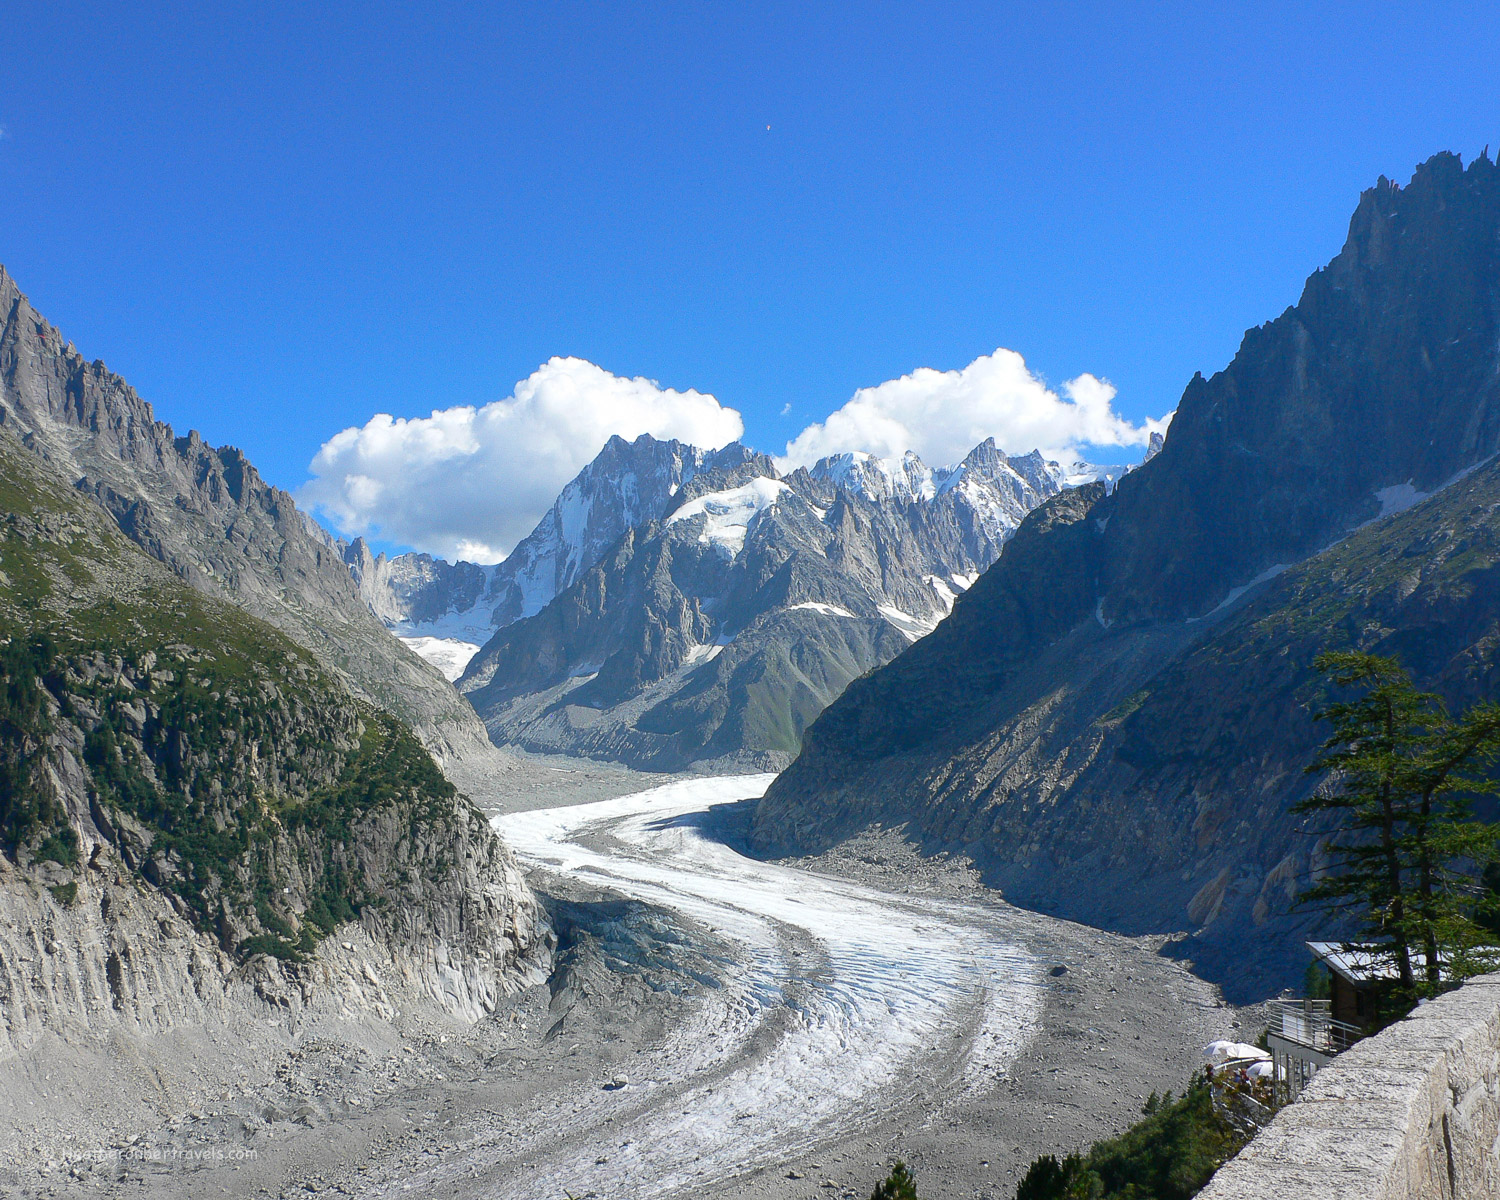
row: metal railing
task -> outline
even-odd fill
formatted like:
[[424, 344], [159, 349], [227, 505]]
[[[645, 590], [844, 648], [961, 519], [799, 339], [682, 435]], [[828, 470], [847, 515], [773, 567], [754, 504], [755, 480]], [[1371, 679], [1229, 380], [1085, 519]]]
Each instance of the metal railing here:
[[1329, 1000], [1298, 1000], [1275, 1000], [1267, 1002], [1270, 1016], [1270, 1032], [1279, 1034], [1287, 1040], [1327, 1054], [1336, 1054], [1348, 1048], [1364, 1036], [1363, 1030], [1332, 1018]]
[[1241, 1134], [1250, 1137], [1270, 1122], [1276, 1113], [1275, 1098], [1276, 1090], [1274, 1081], [1266, 1081], [1262, 1094], [1272, 1103], [1265, 1103], [1253, 1093], [1254, 1084], [1248, 1086], [1233, 1083], [1216, 1081], [1211, 1090], [1211, 1101], [1215, 1110]]

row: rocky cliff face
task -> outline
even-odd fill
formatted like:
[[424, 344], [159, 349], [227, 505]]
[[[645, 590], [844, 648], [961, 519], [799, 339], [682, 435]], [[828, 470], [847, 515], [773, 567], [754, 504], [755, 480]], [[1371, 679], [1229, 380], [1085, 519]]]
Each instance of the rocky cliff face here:
[[550, 932], [512, 857], [399, 721], [353, 697], [311, 654], [228, 603], [188, 588], [128, 543], [103, 513], [0, 430], [0, 488], [6, 516], [0, 531], [0, 642], [5, 690], [0, 700], [0, 1006], [6, 1050], [22, 1050], [46, 1033], [113, 1024], [148, 1033], [254, 1002], [284, 1011], [316, 1006], [391, 1007], [389, 989], [474, 1020], [547, 963]]
[[693, 458], [697, 471], [659, 494], [659, 510], [638, 509], [619, 541], [539, 612], [505, 627], [472, 659], [459, 684], [485, 717], [495, 741], [534, 749], [596, 755], [663, 770], [697, 762], [780, 767], [794, 754], [806, 725], [852, 680], [930, 630], [990, 561], [1028, 510], [1061, 487], [1062, 472], [1036, 454], [1010, 460], [989, 440], [954, 468], [932, 471], [913, 455], [894, 465], [863, 455], [845, 455], [780, 478], [771, 460], [739, 447]]
[[1422, 165], [1404, 190], [1385, 180], [1362, 195], [1341, 254], [1307, 281], [1300, 301], [1275, 320], [1248, 333], [1232, 364], [1210, 380], [1196, 377], [1186, 388], [1157, 465], [1122, 482], [1101, 547], [1101, 592], [1106, 620], [1126, 622], [1198, 616], [1264, 570], [1301, 560], [1380, 511], [1394, 488], [1428, 492], [1492, 451], [1500, 439], [1500, 383], [1496, 379], [1497, 310], [1495, 290], [1500, 277], [1500, 170], [1486, 158], [1464, 169], [1457, 156], [1444, 154]]
[[[1500, 449], [1500, 172], [1485, 158], [1465, 169], [1447, 154], [1423, 165], [1405, 190], [1384, 181], [1362, 197], [1341, 255], [1310, 279], [1298, 306], [1248, 335], [1229, 369], [1189, 385], [1162, 450], [1116, 486], [1065, 492], [1030, 515], [996, 566], [961, 599], [937, 632], [850, 689], [810, 729], [801, 755], [761, 802], [754, 837], [765, 851], [818, 849], [870, 823], [903, 824], [927, 847], [970, 852], [1016, 901], [1128, 930], [1193, 931], [1185, 951], [1242, 997], [1287, 981], [1293, 935], [1319, 918], [1291, 913], [1291, 898], [1318, 868], [1315, 836], [1302, 837], [1287, 809], [1315, 783], [1301, 774], [1317, 739], [1311, 658], [1322, 648], [1352, 645], [1400, 655], [1422, 680], [1461, 700], [1492, 688], [1497, 629], [1493, 577], [1498, 482], [1493, 465], [1450, 482]], [[1360, 527], [1436, 491], [1416, 508]]]
[[0, 267], [0, 424], [77, 488], [97, 500], [133, 542], [199, 591], [225, 596], [315, 652], [324, 665], [340, 674], [360, 695], [404, 719], [440, 757], [489, 752], [481, 724], [439, 673], [392, 639], [370, 612], [332, 540], [305, 519], [288, 494], [267, 485], [238, 450], [206, 446], [195, 431], [179, 438], [126, 383], [98, 361], [90, 363], [36, 312]]
[[718, 451], [707, 451], [673, 440], [662, 441], [644, 434], [631, 443], [613, 436], [597, 457], [567, 485], [534, 531], [498, 566], [489, 592], [494, 601], [491, 624], [498, 628], [538, 612], [600, 560], [627, 531], [661, 515], [684, 486], [706, 469], [734, 470], [751, 454], [737, 443]]
[[371, 611], [389, 627], [429, 625], [455, 613], [467, 613], [477, 606], [488, 590], [493, 570], [467, 562], [450, 563], [427, 554], [414, 553], [399, 555], [392, 559], [372, 552], [362, 537], [342, 546], [342, 556]]
[[408, 553], [391, 558], [372, 552], [362, 537], [350, 543], [339, 542], [341, 553], [365, 602], [390, 633], [451, 682], [459, 677], [478, 646], [492, 634], [491, 615], [484, 602], [496, 568], [465, 562], [451, 564], [426, 554]]

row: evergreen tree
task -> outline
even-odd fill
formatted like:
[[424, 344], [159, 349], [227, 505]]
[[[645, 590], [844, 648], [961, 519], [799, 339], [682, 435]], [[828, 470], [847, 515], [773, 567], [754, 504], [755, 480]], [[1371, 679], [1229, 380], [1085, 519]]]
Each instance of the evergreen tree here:
[[1500, 706], [1484, 702], [1453, 720], [1438, 697], [1418, 690], [1396, 660], [1358, 652], [1321, 654], [1315, 663], [1339, 689], [1357, 689], [1356, 697], [1331, 704], [1319, 717], [1334, 727], [1310, 772], [1329, 772], [1329, 780], [1294, 811], [1335, 813], [1340, 826], [1326, 845], [1334, 863], [1329, 874], [1299, 897], [1341, 912], [1354, 906], [1363, 943], [1396, 968], [1398, 997], [1406, 1003], [1439, 989], [1443, 973], [1455, 979], [1484, 968], [1473, 953], [1488, 937], [1475, 918], [1480, 892], [1472, 871], [1495, 859], [1495, 829], [1472, 815], [1473, 798], [1495, 788], [1489, 773], [1500, 750]]
[[1052, 1155], [1043, 1155], [1033, 1162], [1017, 1187], [1016, 1200], [1095, 1200], [1103, 1195], [1103, 1186], [1097, 1174], [1090, 1170], [1082, 1157], [1075, 1154], [1059, 1159]]
[[871, 1200], [919, 1200], [915, 1187], [914, 1179], [904, 1162], [898, 1161], [894, 1166], [889, 1177], [878, 1184], [871, 1196]]

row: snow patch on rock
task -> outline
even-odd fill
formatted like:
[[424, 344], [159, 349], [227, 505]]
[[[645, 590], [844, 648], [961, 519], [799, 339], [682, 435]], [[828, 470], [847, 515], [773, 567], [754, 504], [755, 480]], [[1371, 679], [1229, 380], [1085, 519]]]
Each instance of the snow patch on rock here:
[[936, 575], [927, 575], [926, 580], [937, 594], [945, 612], [951, 611], [958, 594], [949, 586], [948, 582]]
[[813, 601], [806, 601], [788, 606], [789, 611], [804, 610], [810, 610], [826, 616], [849, 618], [855, 618], [856, 614], [841, 606]]
[[684, 661], [684, 666], [694, 666], [715, 659], [722, 651], [724, 647], [722, 644], [701, 644], [693, 646], [689, 651]]
[[878, 611], [888, 622], [913, 642], [931, 632], [936, 626], [936, 622], [920, 619], [894, 606], [882, 604], [878, 606]]
[[1409, 482], [1376, 490], [1374, 494], [1381, 506], [1380, 517], [1384, 517], [1407, 510], [1428, 497], [1431, 493], [1419, 491]]
[[1231, 606], [1247, 592], [1263, 583], [1270, 581], [1288, 569], [1293, 564], [1279, 563], [1268, 568], [1243, 585], [1231, 589], [1215, 607], [1201, 617], [1187, 618], [1187, 623], [1192, 624], [1215, 615]]

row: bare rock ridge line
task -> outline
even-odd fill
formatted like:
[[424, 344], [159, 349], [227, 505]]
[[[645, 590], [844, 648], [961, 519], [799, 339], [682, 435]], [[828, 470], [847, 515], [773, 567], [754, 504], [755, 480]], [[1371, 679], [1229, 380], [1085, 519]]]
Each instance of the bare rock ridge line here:
[[312, 650], [362, 696], [406, 721], [440, 759], [491, 753], [480, 721], [435, 669], [390, 637], [360, 594], [333, 540], [300, 512], [289, 494], [266, 484], [238, 449], [208, 447], [194, 431], [180, 438], [126, 382], [98, 361], [88, 362], [58, 330], [36, 313], [4, 268], [0, 271], [0, 425], [106, 509], [127, 537], [198, 590], [225, 596]]
[[372, 555], [362, 537], [338, 544], [365, 601], [386, 626], [456, 681], [475, 651], [501, 627], [536, 613], [598, 562], [627, 529], [660, 515], [683, 484], [704, 469], [732, 465], [749, 453], [738, 444], [713, 453], [680, 442], [643, 436], [631, 444], [616, 436], [564, 489], [534, 530], [499, 564], [449, 563], [426, 554]]
[[631, 444], [616, 436], [564, 489], [536, 527], [499, 565], [483, 566], [465, 562], [451, 564], [426, 554], [373, 555], [360, 537], [345, 545], [344, 556], [371, 609], [396, 631], [461, 636], [482, 644], [500, 627], [536, 613], [602, 557], [627, 529], [660, 514], [681, 485], [707, 466], [729, 462], [743, 447], [714, 454], [674, 440], [659, 440], [646, 436]]
[[1500, 628], [1500, 469], [1486, 464], [1500, 446], [1500, 169], [1484, 157], [1467, 167], [1446, 153], [1421, 165], [1405, 189], [1384, 180], [1361, 197], [1341, 253], [1308, 280], [1299, 303], [1248, 334], [1229, 368], [1189, 383], [1162, 450], [1112, 490], [1091, 485], [1054, 496], [1027, 517], [995, 567], [978, 579], [936, 631], [845, 691], [808, 729], [800, 755], [759, 804], [753, 838], [762, 852], [819, 851], [872, 824], [899, 825], [926, 848], [967, 852], [1013, 902], [1132, 932], [1191, 930], [1180, 950], [1237, 997], [1289, 983], [1296, 935], [1318, 917], [1292, 912], [1292, 897], [1319, 867], [1317, 829], [1295, 823], [1287, 809], [1317, 783], [1301, 774], [1318, 733], [1310, 720], [1319, 692], [1310, 661], [1320, 649], [1353, 646], [1402, 656], [1419, 680], [1455, 701], [1494, 692]]
[[[399, 636], [465, 637], [483, 644], [498, 629], [537, 612], [603, 559], [626, 531], [665, 517], [682, 503], [681, 488], [696, 476], [709, 471], [729, 472], [749, 460], [769, 479], [778, 477], [770, 460], [736, 443], [711, 452], [681, 442], [642, 435], [632, 443], [616, 436], [564, 489], [537, 527], [500, 564], [449, 563], [425, 553], [373, 554], [362, 537], [338, 544], [369, 607]], [[1081, 471], [1092, 473], [1122, 471], [1074, 463], [1071, 475], [1036, 452], [1008, 458], [989, 438], [954, 468], [929, 469], [914, 453], [890, 464], [864, 453], [828, 457], [803, 474], [849, 488], [874, 505], [905, 507], [922, 504], [953, 511], [958, 538], [972, 562], [987, 562], [1025, 513]]]
[[1056, 469], [1035, 456], [1017, 461], [1034, 485], [988, 442], [955, 471], [949, 488], [911, 455], [897, 473], [864, 456], [830, 460], [780, 478], [771, 460], [742, 448], [726, 463], [727, 450], [676, 489], [655, 515], [634, 525], [594, 564], [536, 615], [502, 628], [471, 661], [457, 685], [470, 696], [498, 742], [619, 759], [651, 769], [677, 769], [692, 762], [774, 769], [790, 759], [808, 722], [853, 678], [889, 658], [940, 620], [956, 595], [991, 561], [1020, 515], [1061, 486]]

